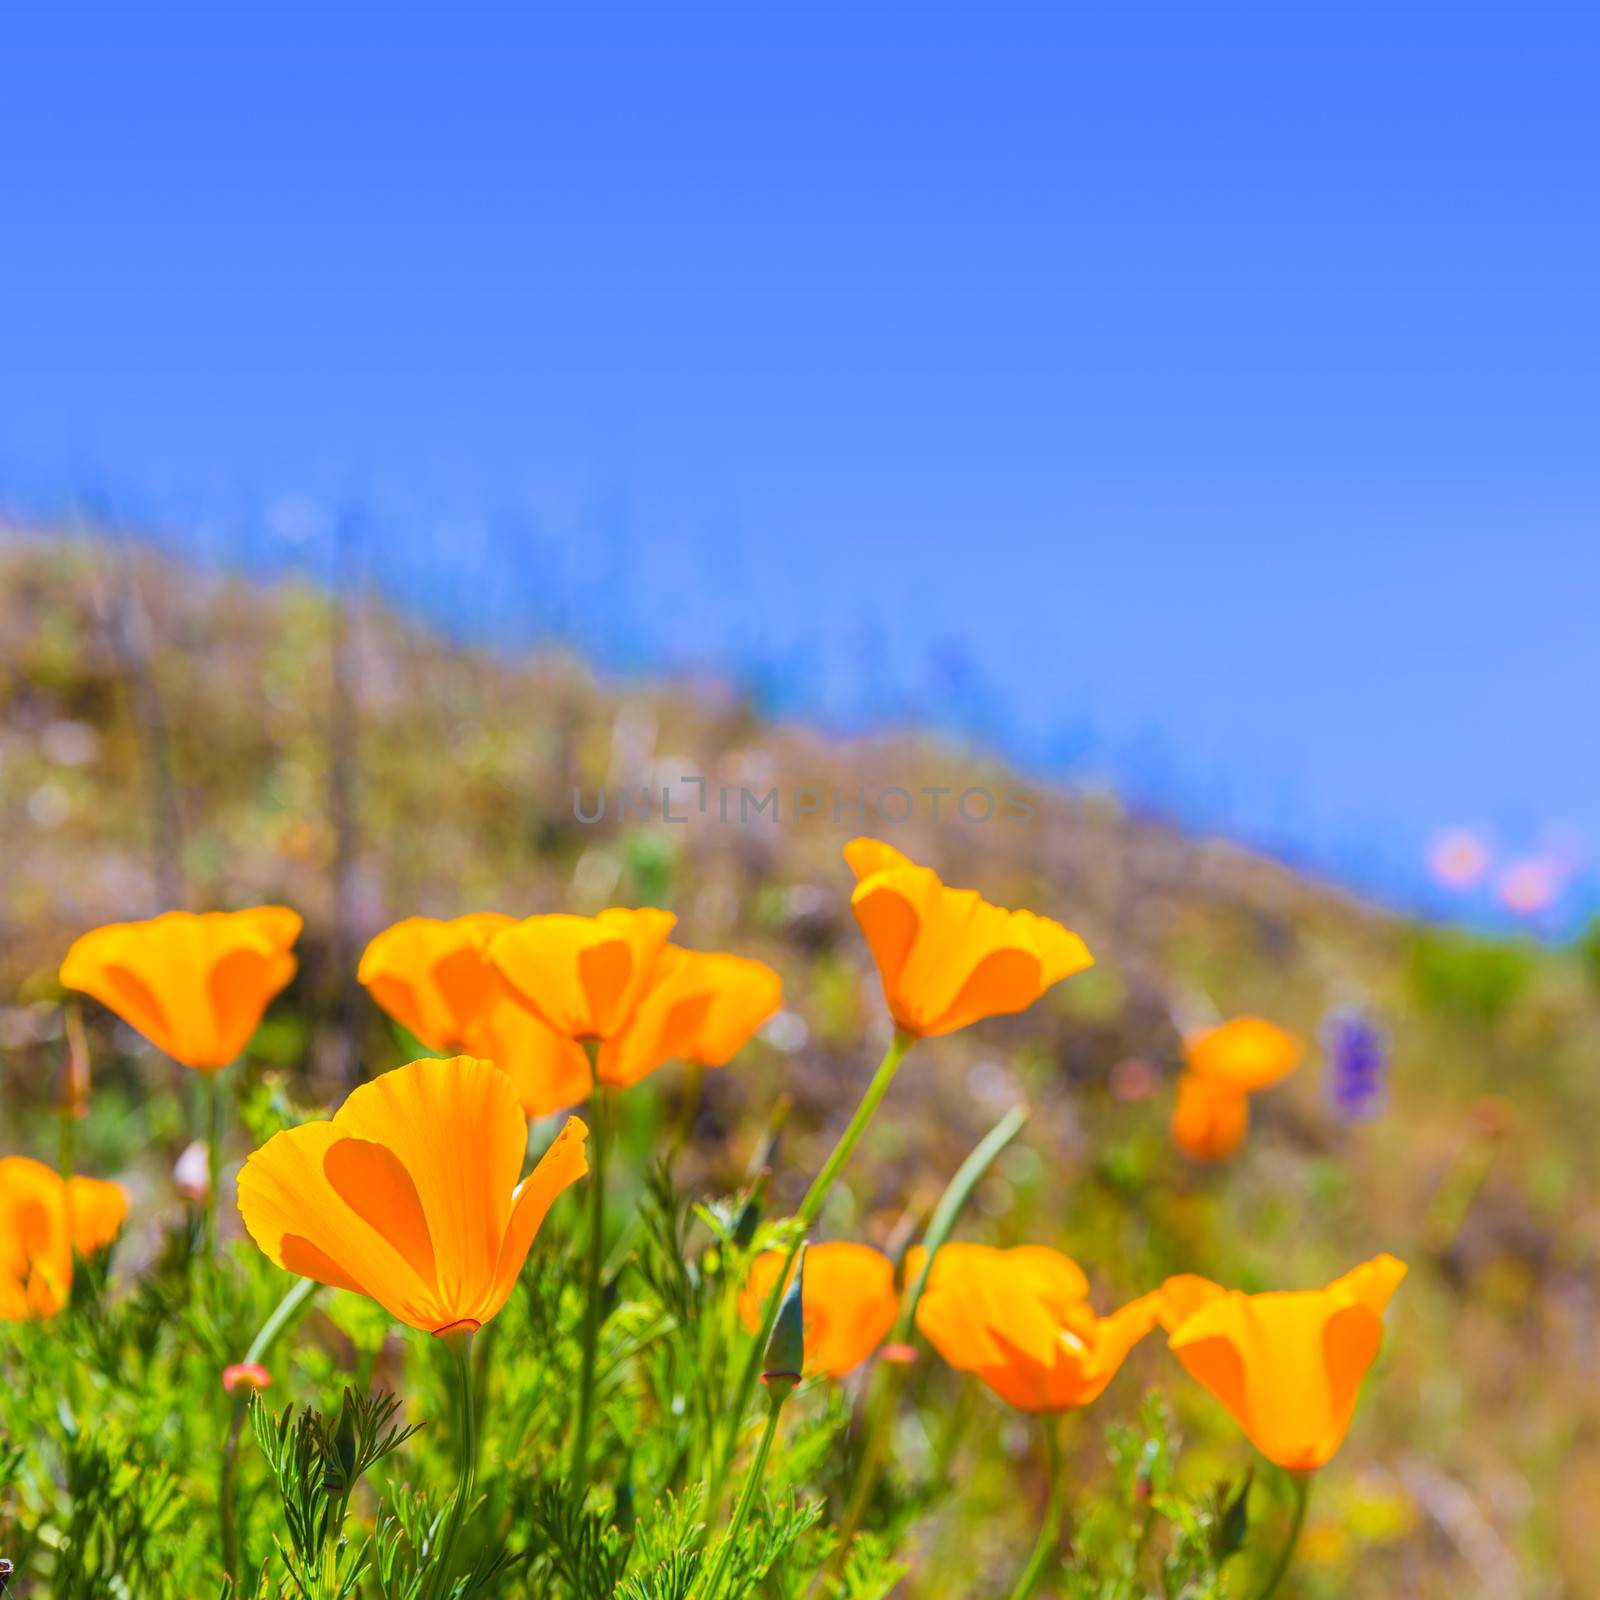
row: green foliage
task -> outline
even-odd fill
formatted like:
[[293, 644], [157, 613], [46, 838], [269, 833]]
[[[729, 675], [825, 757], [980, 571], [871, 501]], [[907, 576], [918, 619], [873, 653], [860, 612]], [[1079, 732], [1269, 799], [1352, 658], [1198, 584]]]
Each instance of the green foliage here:
[[1480, 937], [1458, 930], [1433, 930], [1415, 933], [1409, 945], [1409, 981], [1418, 1002], [1425, 1008], [1464, 1025], [1489, 1027], [1498, 1024], [1527, 988], [1537, 968], [1532, 950], [1520, 942]]
[[397, 1450], [417, 1429], [393, 1421], [400, 1404], [392, 1395], [359, 1396], [347, 1387], [336, 1418], [288, 1405], [274, 1418], [258, 1394], [251, 1396], [249, 1416], [253, 1434], [279, 1492], [287, 1537], [278, 1542], [278, 1553], [292, 1582], [308, 1596], [320, 1594], [330, 1583], [330, 1573], [342, 1574], [333, 1586], [338, 1596], [352, 1595], [365, 1568], [366, 1547], [348, 1548], [343, 1535], [351, 1497], [362, 1478], [385, 1457]]
[[85, 1600], [122, 1591], [132, 1594], [147, 1592], [164, 1566], [175, 1558], [188, 1536], [183, 1484], [158, 1461], [151, 1459], [143, 1443], [114, 1425], [70, 1431], [63, 1439], [62, 1461], [68, 1516], [59, 1536], [53, 1590], [63, 1600]]
[[1222, 1566], [1243, 1547], [1247, 1532], [1246, 1510], [1250, 1478], [1198, 1492], [1182, 1489], [1177, 1475], [1181, 1445], [1170, 1412], [1158, 1396], [1148, 1398], [1138, 1426], [1117, 1423], [1107, 1430], [1106, 1442], [1116, 1487], [1115, 1495], [1096, 1502], [1082, 1519], [1074, 1540], [1074, 1559], [1067, 1575], [1065, 1594], [1076, 1600], [1207, 1600], [1224, 1595]]

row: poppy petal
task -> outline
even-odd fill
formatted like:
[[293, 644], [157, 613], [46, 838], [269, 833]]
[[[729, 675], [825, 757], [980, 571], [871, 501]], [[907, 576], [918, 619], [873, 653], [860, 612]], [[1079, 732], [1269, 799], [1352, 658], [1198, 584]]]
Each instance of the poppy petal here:
[[247, 1160], [238, 1178], [238, 1207], [248, 1232], [268, 1258], [294, 1273], [365, 1294], [414, 1327], [438, 1325], [435, 1285], [422, 1279], [408, 1260], [367, 1221], [352, 1211], [327, 1179], [324, 1162], [328, 1149], [345, 1135], [332, 1122], [311, 1122], [278, 1133]]
[[552, 1144], [517, 1192], [496, 1265], [494, 1281], [487, 1299], [481, 1304], [476, 1320], [486, 1321], [502, 1308], [514, 1285], [533, 1242], [555, 1198], [590, 1170], [586, 1154], [587, 1126], [579, 1118], [569, 1117]]
[[526, 1120], [509, 1077], [488, 1062], [460, 1056], [446, 1061], [419, 1061], [358, 1086], [331, 1120], [338, 1132], [388, 1147], [414, 1181], [437, 1264], [438, 1299], [453, 1321], [469, 1314], [493, 1283], [514, 1189], [526, 1144]]

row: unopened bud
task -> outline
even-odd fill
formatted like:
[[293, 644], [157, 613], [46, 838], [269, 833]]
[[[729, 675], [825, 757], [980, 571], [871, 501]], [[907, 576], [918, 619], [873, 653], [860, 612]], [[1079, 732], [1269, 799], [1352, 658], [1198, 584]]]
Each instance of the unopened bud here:
[[775, 1401], [781, 1403], [801, 1380], [804, 1364], [804, 1330], [803, 1287], [806, 1246], [802, 1244], [796, 1261], [793, 1275], [784, 1293], [766, 1350], [762, 1379]]
[[230, 1364], [223, 1370], [222, 1381], [225, 1392], [232, 1394], [240, 1392], [259, 1392], [267, 1388], [271, 1381], [270, 1373], [262, 1364], [254, 1362]]
[[353, 1391], [347, 1388], [342, 1399], [338, 1421], [332, 1432], [323, 1434], [323, 1487], [331, 1499], [347, 1492], [354, 1484], [356, 1453], [355, 1403]]
[[751, 1187], [734, 1221], [732, 1232], [734, 1244], [741, 1249], [748, 1249], [753, 1241], [763, 1213], [763, 1199], [766, 1183], [770, 1175], [770, 1167], [760, 1173]]

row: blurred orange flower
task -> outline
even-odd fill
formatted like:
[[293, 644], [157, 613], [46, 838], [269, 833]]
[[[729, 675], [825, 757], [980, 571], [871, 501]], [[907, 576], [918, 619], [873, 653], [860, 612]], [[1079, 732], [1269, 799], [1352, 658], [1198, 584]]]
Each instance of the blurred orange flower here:
[[116, 1183], [75, 1174], [65, 1183], [73, 1247], [79, 1257], [89, 1258], [111, 1245], [119, 1235], [127, 1218], [128, 1200], [126, 1192]]
[[1249, 1125], [1249, 1104], [1247, 1095], [1215, 1087], [1196, 1075], [1185, 1073], [1180, 1076], [1171, 1128], [1172, 1138], [1178, 1148], [1193, 1159], [1205, 1161], [1221, 1161], [1234, 1154], [1244, 1141]]
[[669, 1060], [679, 1059], [711, 1067], [723, 1066], [780, 1007], [783, 989], [777, 972], [760, 962], [730, 954], [690, 951], [668, 943], [657, 958], [649, 982], [626, 1029], [602, 1043], [596, 1064], [600, 1081], [621, 1088], [637, 1083]]
[[239, 1208], [250, 1235], [269, 1258], [291, 1272], [368, 1296], [410, 1326], [432, 1333], [482, 1326], [504, 1305], [552, 1200], [587, 1170], [584, 1147], [588, 1129], [571, 1117], [530, 1176], [518, 1186], [528, 1127], [509, 1076], [488, 1062], [464, 1057], [412, 1062], [354, 1090], [330, 1120], [311, 1122], [277, 1134], [247, 1160], [238, 1180]]
[[985, 902], [975, 891], [947, 888], [932, 870], [917, 865], [885, 842], [861, 837], [845, 847], [845, 856], [858, 881], [851, 904], [878, 967], [886, 1000], [897, 1025], [908, 1034], [923, 1038], [950, 1033], [985, 1017], [1020, 1012], [1056, 982], [1091, 965], [1093, 960], [1080, 937], [1057, 923], [1027, 911], [1008, 911]]
[[483, 953], [493, 935], [516, 924], [512, 916], [477, 912], [446, 921], [422, 917], [407, 918], [374, 937], [363, 954], [357, 976], [379, 1006], [434, 1051], [457, 1051], [492, 1062], [510, 1075], [528, 1117], [542, 1117], [587, 1099], [591, 1085], [589, 1063], [580, 1045], [559, 1034], [517, 1001]]
[[1269, 1021], [1246, 1015], [1193, 1034], [1184, 1042], [1185, 1069], [1216, 1087], [1249, 1094], [1272, 1085], [1293, 1070], [1304, 1055], [1303, 1041]]
[[1250, 1294], [1225, 1290], [1203, 1278], [1187, 1275], [1168, 1280], [1156, 1296], [1171, 1348], [1188, 1372], [1222, 1402], [1258, 1450], [1277, 1465], [1297, 1473], [1324, 1466], [1341, 1445], [1352, 1418], [1360, 1382], [1379, 1351], [1383, 1331], [1382, 1312], [1408, 1269], [1395, 1256], [1379, 1255], [1320, 1290]]
[[[802, 1291], [806, 1371], [840, 1379], [873, 1354], [889, 1333], [899, 1310], [891, 1260], [870, 1246], [837, 1240], [808, 1246], [805, 1255], [805, 1276]], [[769, 1250], [755, 1260], [737, 1305], [743, 1326], [752, 1333], [759, 1331], [765, 1304], [782, 1266], [783, 1252]]]
[[[1005, 1250], [970, 1244], [947, 1244], [937, 1253], [917, 1309], [917, 1326], [954, 1369], [973, 1373], [1010, 1405], [1031, 1413], [1055, 1413], [1087, 1405], [1103, 1392], [1134, 1345], [1155, 1327], [1160, 1306], [1156, 1295], [1141, 1296], [1105, 1318], [1097, 1315], [1088, 1302], [1088, 1283], [1081, 1269], [1067, 1256], [1046, 1247], [1026, 1246]], [[908, 1252], [906, 1275], [912, 1281], [921, 1267], [921, 1248]]]
[[79, 1176], [64, 1181], [54, 1170], [28, 1157], [0, 1158], [0, 1322], [52, 1317], [66, 1305], [71, 1289], [74, 1255], [90, 1257], [114, 1241], [127, 1217], [127, 1196], [117, 1184]]
[[265, 906], [234, 912], [168, 912], [147, 921], [110, 924], [81, 936], [70, 948], [59, 972], [63, 986], [92, 995], [175, 1060], [195, 1070], [218, 1071], [240, 1054], [259, 1024], [268, 1002], [293, 978], [297, 964], [290, 951], [302, 928], [300, 915], [283, 907]]
[[493, 933], [485, 948], [486, 957], [520, 1002], [562, 1037], [578, 1041], [611, 1039], [627, 1027], [651, 979], [659, 955], [677, 919], [670, 913], [650, 908], [636, 910], [612, 908], [592, 917], [563, 914], [537, 915]]
[[1171, 1126], [1173, 1140], [1181, 1150], [1195, 1159], [1213, 1161], [1226, 1159], [1241, 1146], [1249, 1125], [1248, 1095], [1271, 1085], [1296, 1068], [1304, 1053], [1303, 1041], [1272, 1023], [1256, 1017], [1241, 1017], [1192, 1035], [1184, 1042], [1185, 1069], [1179, 1080], [1177, 1102]]

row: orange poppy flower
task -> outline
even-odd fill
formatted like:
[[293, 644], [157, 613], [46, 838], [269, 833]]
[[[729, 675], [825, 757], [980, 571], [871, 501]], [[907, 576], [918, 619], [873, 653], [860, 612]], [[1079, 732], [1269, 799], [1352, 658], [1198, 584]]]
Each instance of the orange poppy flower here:
[[87, 1258], [112, 1243], [126, 1219], [127, 1197], [115, 1183], [78, 1176], [64, 1182], [56, 1172], [29, 1157], [0, 1158], [0, 1322], [52, 1317], [66, 1305], [71, 1289], [74, 1253]]
[[1304, 1045], [1299, 1038], [1265, 1019], [1245, 1015], [1188, 1036], [1184, 1043], [1185, 1070], [1219, 1089], [1226, 1088], [1239, 1093], [1253, 1093], [1272, 1085], [1292, 1071], [1304, 1056]]
[[593, 917], [559, 914], [534, 916], [493, 933], [485, 948], [486, 957], [519, 1001], [561, 1036], [578, 1041], [611, 1039], [627, 1027], [651, 978], [658, 957], [677, 919], [670, 913], [650, 908], [635, 910], [612, 908]]
[[1058, 981], [1093, 964], [1082, 938], [1055, 922], [1026, 911], [1008, 911], [985, 902], [975, 891], [947, 888], [931, 869], [920, 867], [882, 841], [861, 837], [845, 847], [845, 856], [858, 881], [851, 904], [878, 968], [886, 1001], [899, 1028], [916, 1037], [944, 1035], [985, 1017], [1020, 1012]]
[[[884, 1254], [864, 1244], [840, 1241], [807, 1246], [802, 1293], [806, 1371], [840, 1379], [866, 1360], [886, 1338], [896, 1319], [899, 1304], [893, 1264]], [[755, 1260], [738, 1302], [739, 1317], [749, 1332], [759, 1331], [765, 1305], [782, 1265], [783, 1251], [768, 1251]]]
[[761, 962], [729, 954], [691, 951], [667, 944], [656, 959], [648, 988], [643, 992], [627, 1028], [600, 1046], [596, 1070], [600, 1081], [619, 1088], [633, 1085], [673, 1058], [711, 1067], [723, 1066], [781, 1005], [782, 987], [778, 974]]
[[[1159, 1309], [1156, 1295], [1144, 1296], [1102, 1318], [1089, 1305], [1087, 1280], [1078, 1265], [1057, 1251], [1033, 1245], [1004, 1250], [969, 1244], [951, 1244], [938, 1251], [917, 1309], [917, 1326], [952, 1367], [976, 1375], [1006, 1402], [1029, 1413], [1056, 1413], [1088, 1405], [1104, 1391], [1134, 1345], [1155, 1326]], [[920, 1249], [908, 1253], [907, 1278], [913, 1281], [922, 1261]]]
[[127, 1217], [128, 1201], [126, 1192], [116, 1183], [75, 1174], [67, 1181], [66, 1190], [74, 1251], [81, 1257], [90, 1258], [111, 1245], [120, 1233]]
[[1305, 1051], [1300, 1039], [1271, 1023], [1257, 1017], [1241, 1017], [1189, 1036], [1184, 1045], [1185, 1069], [1179, 1080], [1177, 1101], [1171, 1126], [1173, 1140], [1180, 1150], [1197, 1160], [1216, 1161], [1228, 1158], [1242, 1145], [1249, 1126], [1248, 1096], [1280, 1080], [1298, 1065]]
[[434, 1051], [460, 1051], [491, 1062], [511, 1076], [526, 1115], [537, 1118], [586, 1100], [591, 1087], [589, 1063], [580, 1045], [556, 1033], [516, 1000], [482, 952], [493, 934], [516, 925], [512, 916], [478, 912], [446, 921], [420, 917], [407, 918], [374, 937], [363, 955], [357, 975], [377, 1004]]
[[1242, 1144], [1248, 1130], [1250, 1113], [1248, 1097], [1242, 1093], [1216, 1087], [1194, 1074], [1185, 1073], [1180, 1076], [1171, 1127], [1173, 1141], [1181, 1151], [1195, 1160], [1221, 1161], [1234, 1154]]
[[1342, 1443], [1352, 1418], [1360, 1382], [1376, 1356], [1383, 1336], [1382, 1312], [1408, 1269], [1392, 1255], [1379, 1255], [1320, 1290], [1251, 1294], [1229, 1291], [1194, 1275], [1171, 1279], [1156, 1296], [1171, 1348], [1188, 1372], [1222, 1402], [1262, 1455], [1289, 1471], [1306, 1472], [1324, 1466]]
[[258, 1026], [267, 1004], [291, 980], [297, 965], [290, 951], [303, 925], [300, 915], [283, 907], [266, 906], [235, 912], [169, 912], [150, 920], [107, 925], [81, 936], [70, 948], [59, 972], [63, 986], [92, 995], [175, 1060], [197, 1070], [218, 1071], [238, 1056]]
[[587, 1170], [584, 1123], [571, 1117], [530, 1176], [518, 1187], [528, 1125], [510, 1078], [487, 1061], [458, 1057], [409, 1063], [354, 1090], [333, 1117], [280, 1132], [249, 1158], [238, 1179], [238, 1206], [250, 1235], [269, 1258], [291, 1272], [367, 1296], [416, 1329], [433, 1333], [482, 1326], [503, 1306], [553, 1199]]

